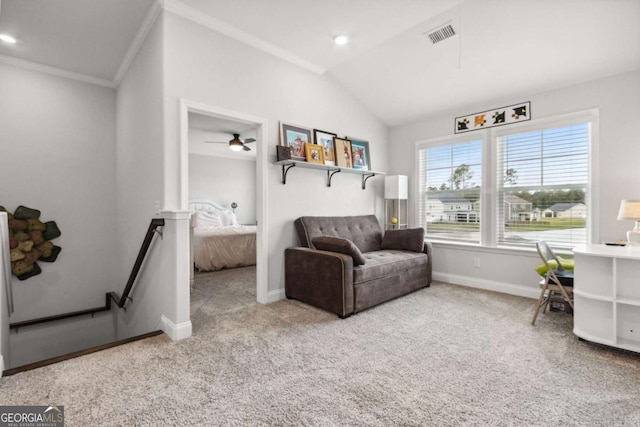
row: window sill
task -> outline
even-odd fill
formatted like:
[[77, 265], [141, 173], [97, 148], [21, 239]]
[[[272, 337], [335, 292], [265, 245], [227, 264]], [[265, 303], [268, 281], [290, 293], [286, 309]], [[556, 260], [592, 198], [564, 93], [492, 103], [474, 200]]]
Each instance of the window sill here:
[[[452, 249], [464, 251], [499, 254], [515, 256], [532, 257], [539, 257], [535, 248], [509, 247], [505, 246], [495, 247], [483, 246], [479, 244], [475, 244], [441, 241], [425, 239], [430, 242], [434, 248]], [[568, 249], [554, 249], [554, 253], [563, 256], [572, 256], [573, 252]]]

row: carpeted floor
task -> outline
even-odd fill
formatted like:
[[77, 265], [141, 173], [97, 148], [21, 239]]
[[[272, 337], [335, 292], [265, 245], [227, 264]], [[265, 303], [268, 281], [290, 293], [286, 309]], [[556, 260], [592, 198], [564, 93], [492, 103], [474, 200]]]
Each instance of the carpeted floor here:
[[244, 268], [199, 276], [192, 298], [193, 337], [176, 343], [160, 336], [0, 380], [0, 405], [65, 405], [67, 426], [109, 425], [308, 426], [640, 426], [640, 355], [579, 341], [571, 334], [572, 318], [562, 313], [542, 314], [535, 328], [529, 324], [534, 300], [440, 283], [343, 320], [293, 300], [258, 306], [255, 301], [255, 268]]

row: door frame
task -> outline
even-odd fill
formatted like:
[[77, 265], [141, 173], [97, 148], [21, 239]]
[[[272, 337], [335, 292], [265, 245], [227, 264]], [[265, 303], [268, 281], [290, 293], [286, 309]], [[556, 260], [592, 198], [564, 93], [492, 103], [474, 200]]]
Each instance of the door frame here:
[[188, 173], [189, 139], [188, 135], [189, 127], [188, 113], [194, 113], [256, 125], [257, 129], [256, 157], [256, 218], [257, 222], [256, 285], [257, 303], [268, 304], [268, 248], [267, 244], [268, 218], [268, 202], [267, 169], [268, 151], [267, 147], [268, 135], [268, 120], [264, 118], [180, 98], [180, 182], [179, 186], [181, 210], [188, 210]]

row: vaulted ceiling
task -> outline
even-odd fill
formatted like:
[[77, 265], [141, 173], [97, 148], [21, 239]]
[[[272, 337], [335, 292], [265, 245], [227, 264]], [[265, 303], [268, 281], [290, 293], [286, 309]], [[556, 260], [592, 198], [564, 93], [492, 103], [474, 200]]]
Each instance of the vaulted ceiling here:
[[[251, 0], [163, 0], [162, 4], [169, 10], [205, 17], [223, 32], [319, 74], [328, 74], [348, 90], [388, 126], [403, 124], [441, 111], [498, 99], [525, 100], [529, 94], [612, 75], [640, 68], [640, 2], [635, 0]], [[116, 85], [125, 66], [130, 49], [156, 0], [0, 0], [0, 33], [12, 33], [19, 41], [14, 45], [0, 44], [0, 61], [25, 65], [40, 64], [102, 83]], [[433, 45], [425, 34], [444, 24], [451, 24], [457, 35]], [[335, 46], [331, 39], [338, 34], [348, 34], [351, 42], [345, 46]], [[461, 110], [460, 115], [474, 112]]]

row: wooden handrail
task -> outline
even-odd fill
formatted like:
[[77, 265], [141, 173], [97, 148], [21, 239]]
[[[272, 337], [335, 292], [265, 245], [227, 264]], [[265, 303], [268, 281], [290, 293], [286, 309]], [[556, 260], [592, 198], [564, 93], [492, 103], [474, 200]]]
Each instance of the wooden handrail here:
[[129, 297], [131, 290], [140, 271], [144, 260], [151, 244], [155, 232], [158, 227], [164, 226], [165, 222], [163, 218], [153, 218], [146, 232], [144, 240], [137, 257], [124, 290], [121, 296], [114, 292], [110, 292], [106, 293], [105, 304], [103, 307], [99, 307], [51, 316], [29, 320], [10, 324], [10, 328], [18, 330], [19, 328], [29, 326], [86, 315], [93, 315], [97, 313], [110, 310], [112, 301], [115, 302], [118, 307], [123, 308]]

